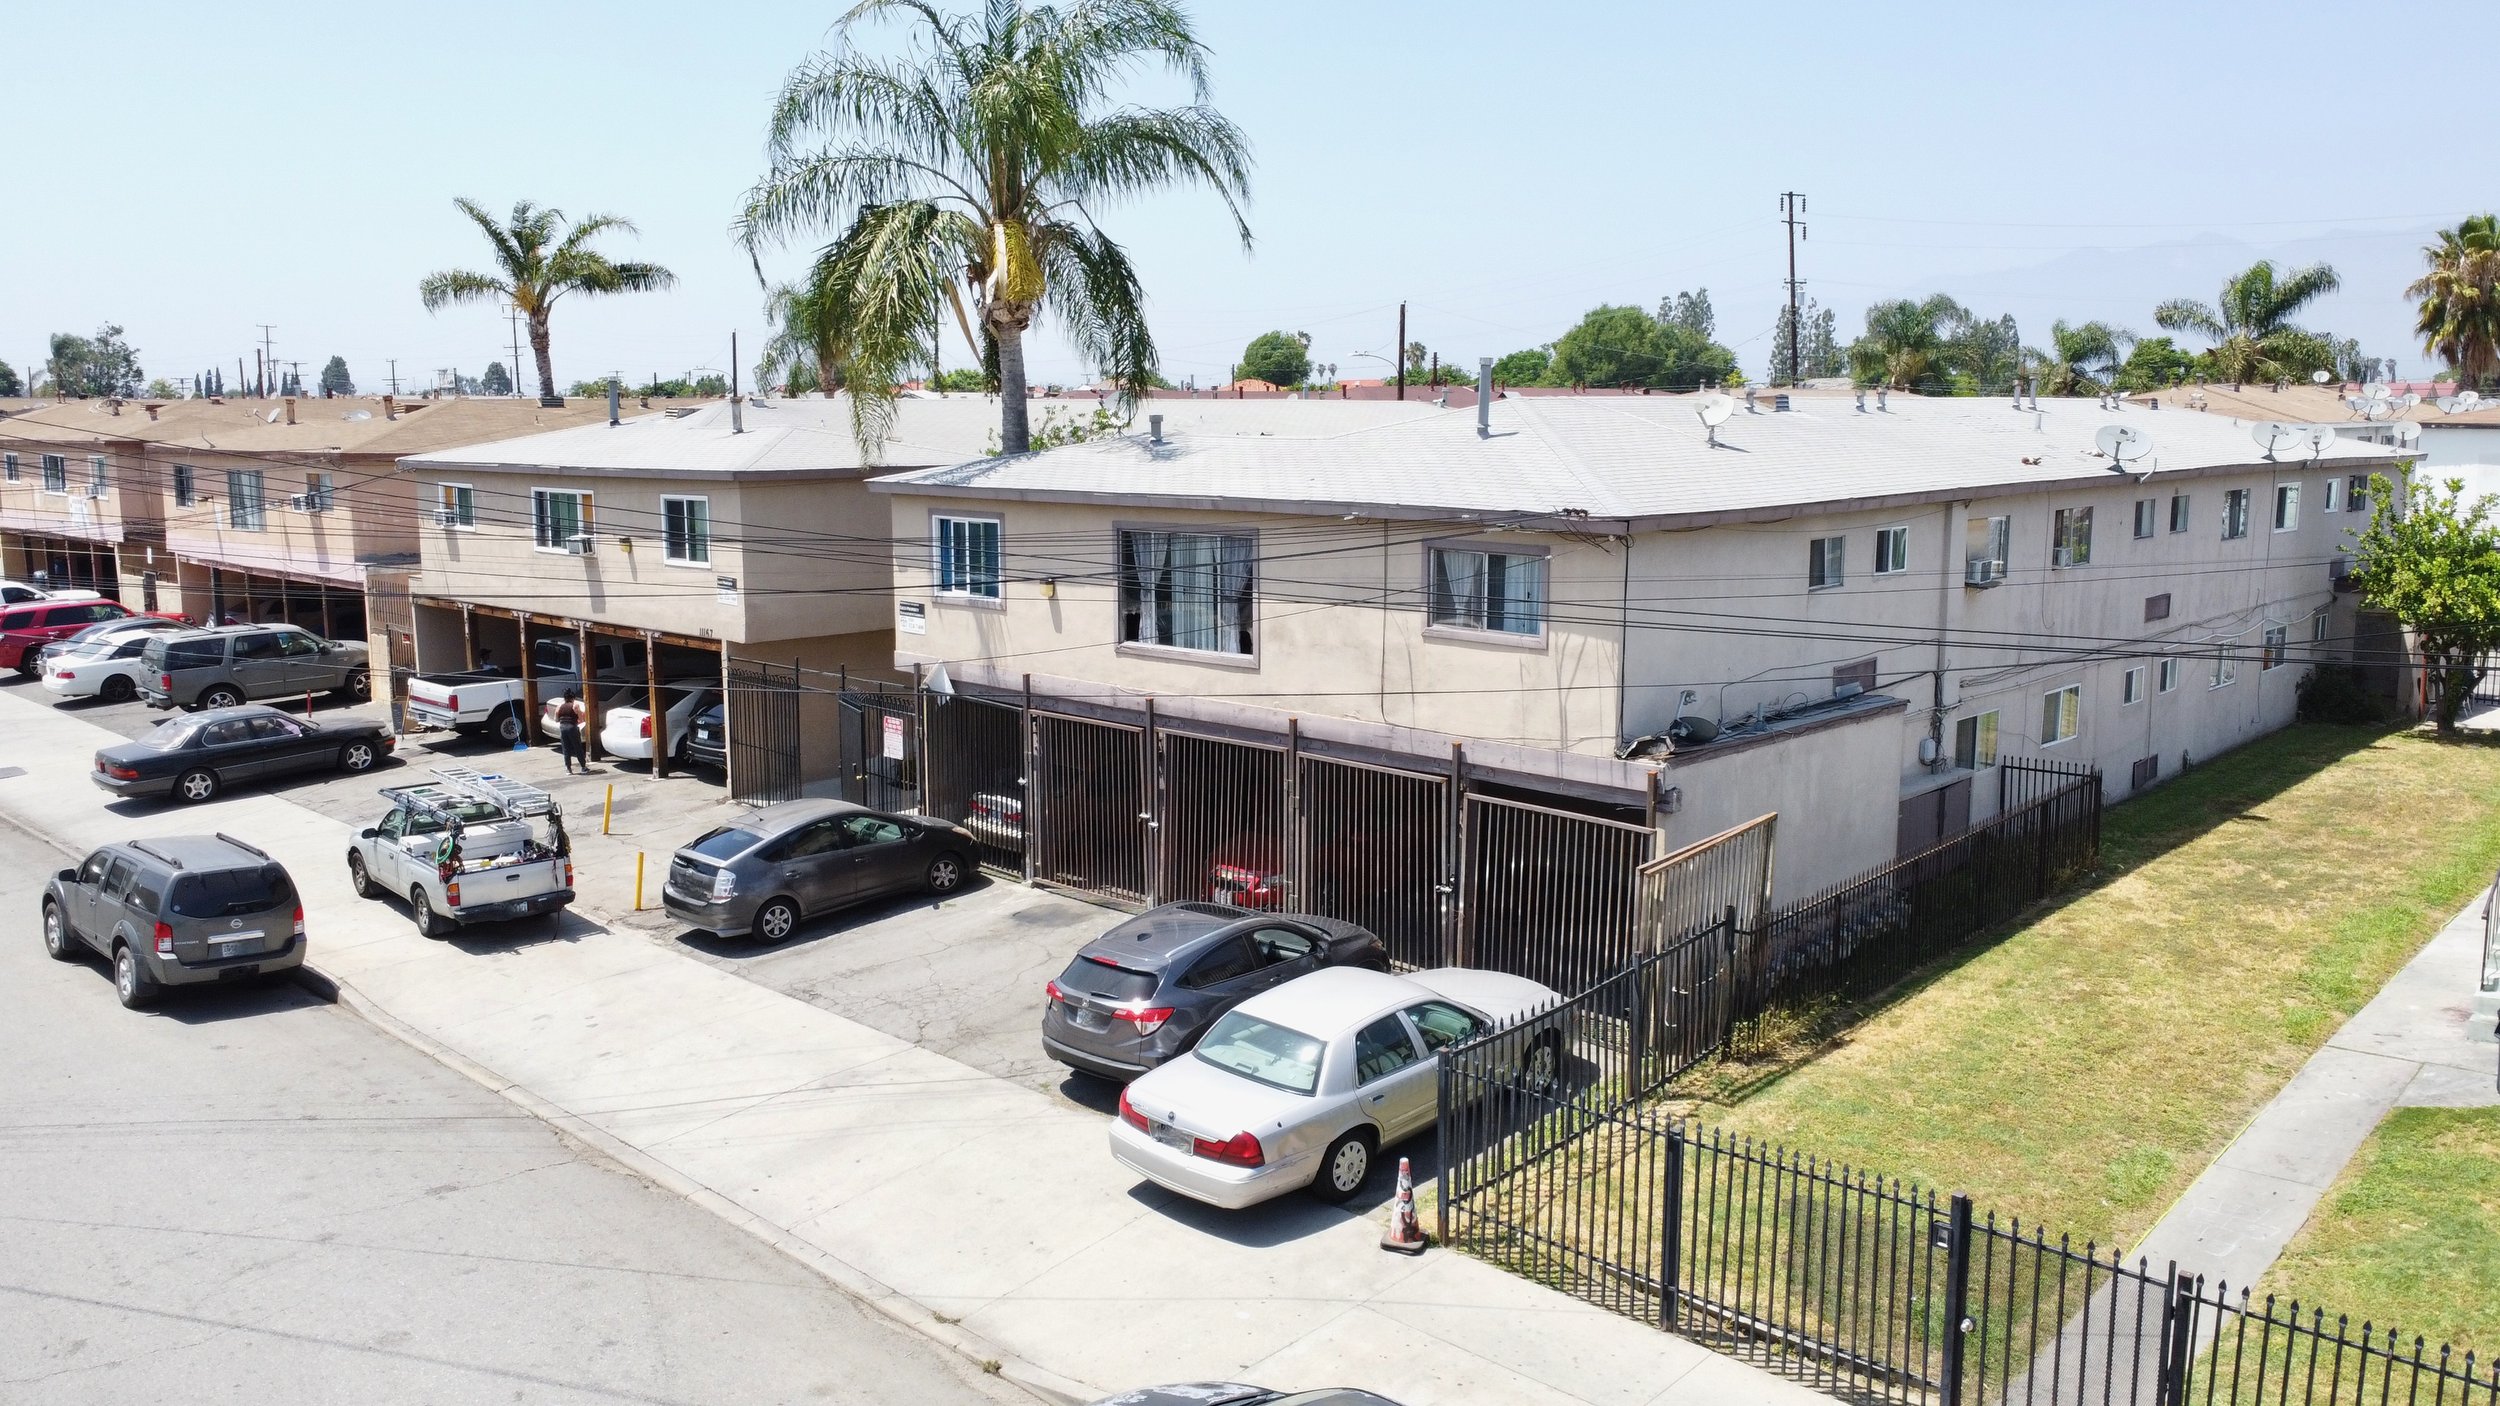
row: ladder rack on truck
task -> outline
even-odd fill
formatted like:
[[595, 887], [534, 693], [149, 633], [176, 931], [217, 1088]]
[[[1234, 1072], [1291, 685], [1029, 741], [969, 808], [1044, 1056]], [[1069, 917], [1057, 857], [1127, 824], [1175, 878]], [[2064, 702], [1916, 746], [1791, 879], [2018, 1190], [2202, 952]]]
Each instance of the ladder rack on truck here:
[[461, 800], [496, 805], [508, 816], [523, 817], [559, 814], [558, 806], [548, 792], [511, 777], [460, 767], [435, 768], [436, 782], [381, 788], [381, 794], [446, 819], [451, 815], [447, 803]]

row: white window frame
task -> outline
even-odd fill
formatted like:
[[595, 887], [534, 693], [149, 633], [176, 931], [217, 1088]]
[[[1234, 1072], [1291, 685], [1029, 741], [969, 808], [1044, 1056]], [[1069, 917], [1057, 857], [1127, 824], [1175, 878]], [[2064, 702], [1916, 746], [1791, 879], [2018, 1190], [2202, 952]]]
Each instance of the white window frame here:
[[[226, 471], [226, 505], [223, 513], [224, 525], [228, 530], [260, 532], [266, 530], [267, 500], [265, 475], [262, 470], [231, 468]], [[239, 511], [249, 502], [248, 521]], [[243, 490], [248, 483], [250, 490], [248, 495]]]
[[304, 496], [308, 511], [325, 511], [335, 505], [336, 488], [334, 475], [326, 471], [307, 473]]
[[2051, 566], [2053, 570], [2090, 565], [2093, 508], [2085, 506], [2077, 508], [2061, 508], [2053, 510], [2051, 526]]
[[2269, 672], [2282, 667], [2288, 662], [2288, 624], [2276, 624], [2265, 627], [2261, 655], [2261, 672]]
[[2136, 665], [2125, 669], [2122, 680], [2122, 706], [2131, 706], [2142, 702], [2145, 696], [2146, 666]]
[[[1971, 566], [1981, 562], [1991, 563], [1990, 579], [2001, 580], [2006, 576], [2010, 556], [2011, 522], [2010, 514], [1968, 519], [1966, 523], [1965, 544], [1966, 580]], [[1974, 535], [1981, 538], [1979, 551], [1972, 551], [1972, 539]]]
[[2178, 687], [2179, 677], [2179, 660], [2174, 655], [2160, 659], [2156, 677], [2157, 691], [2164, 693], [2173, 691]]
[[197, 466], [191, 464], [174, 463], [171, 475], [175, 507], [187, 507], [195, 505], [199, 499]]
[[1906, 573], [1908, 569], [1908, 552], [1909, 526], [1904, 525], [1878, 529], [1876, 536], [1874, 574], [1881, 576]]
[[2367, 512], [2371, 506], [2368, 485], [2370, 474], [2348, 475], [2345, 496], [2345, 511], [2350, 512]]
[[[1999, 710], [1991, 709], [1959, 719], [1956, 724], [1954, 759], [1957, 766], [1966, 770], [1979, 771], [1993, 768], [1998, 764], [2001, 726]], [[1969, 746], [1964, 745], [1967, 730]]]
[[[1469, 541], [1426, 543], [1424, 592], [1426, 636], [1451, 636], [1469, 641], [1534, 645], [1543, 642], [1548, 605], [1550, 554], [1543, 549]], [[1442, 583], [1455, 579], [1442, 569], [1444, 558], [1476, 557], [1481, 564], [1466, 576], [1474, 585], [1463, 600]], [[1528, 567], [1526, 596], [1505, 588], [1497, 625], [1492, 584], [1496, 557], [1503, 562], [1500, 572], [1506, 588], [1523, 566]]]
[[[708, 495], [686, 495], [664, 494], [661, 499], [661, 535], [664, 563], [673, 566], [708, 568], [711, 564], [709, 550], [712, 534]], [[681, 533], [672, 530], [671, 507], [677, 507], [687, 529]], [[674, 539], [681, 536], [686, 540], [682, 545], [700, 547], [699, 556], [680, 552], [681, 543]], [[700, 509], [700, 527], [696, 529], [693, 513], [686, 511], [689, 506]]]
[[576, 532], [566, 535], [595, 536], [595, 493], [588, 490], [532, 487], [532, 517], [534, 550], [540, 553], [564, 555], [573, 554], [564, 539], [549, 543], [550, 516], [547, 507], [555, 498], [575, 499]]
[[[473, 484], [462, 482], [437, 482], [436, 522], [447, 530], [476, 531], [475, 492]], [[452, 521], [447, 524], [441, 523], [441, 514], [447, 511], [452, 514]]]
[[39, 458], [41, 492], [45, 493], [66, 496], [68, 491], [68, 473], [66, 456], [57, 454], [41, 454]]
[[2240, 540], [2249, 536], [2249, 520], [2252, 491], [2244, 487], [2226, 490], [2222, 526], [2222, 540]]
[[97, 490], [105, 489], [110, 482], [108, 458], [104, 455], [90, 455], [88, 461], [90, 473], [89, 478], [89, 487], [91, 495]]
[[2301, 525], [2299, 514], [2301, 486], [2298, 482], [2275, 485], [2273, 500], [2273, 531], [2280, 533], [2297, 531]]
[[2328, 639], [2330, 624], [2330, 607], [2322, 606], [2313, 611], [2311, 642], [2315, 644], [2324, 644]]
[[[1153, 657], [1253, 669], [1259, 666], [1261, 557], [1259, 532], [1238, 530], [1209, 531], [1203, 527], [1114, 522], [1114, 557], [1118, 580], [1114, 628], [1116, 651]], [[1214, 611], [1214, 623], [1199, 625], [1219, 637], [1233, 631], [1249, 635], [1246, 649], [1177, 643], [1162, 630], [1148, 581], [1131, 563], [1133, 546], [1148, 546], [1158, 536], [1167, 549], [1185, 539], [1199, 539], [1193, 569], [1212, 570], [1214, 581], [1205, 603]], [[1223, 620], [1227, 600], [1221, 592], [1226, 557], [1237, 551], [1244, 571], [1237, 618], [1228, 629]], [[1177, 573], [1182, 566], [1167, 559], [1159, 571]], [[1129, 622], [1132, 612], [1138, 617], [1137, 635], [1131, 638]], [[1177, 609], [1184, 598], [1176, 591], [1168, 603]], [[1171, 634], [1177, 636], [1182, 627], [1176, 618]], [[1214, 555], [1202, 554], [1211, 543]], [[1150, 622], [1154, 639], [1146, 638]]]
[[1808, 591], [1836, 590], [1845, 584], [1845, 535], [1814, 537], [1809, 542]]
[[2081, 684], [2070, 684], [2043, 694], [2042, 732], [2040, 744], [2043, 748], [2062, 744], [2075, 738], [2080, 732]]
[[2135, 500], [2134, 511], [2133, 536], [2135, 540], [2146, 540], [2155, 537], [2159, 527], [2160, 501], [2157, 497]]
[[2322, 514], [2332, 515], [2342, 511], [2341, 497], [2345, 481], [2342, 476], [2330, 475], [2325, 481], [2321, 507]]
[[2237, 661], [2232, 653], [2234, 641], [2224, 641], [2219, 644], [2215, 653], [2209, 678], [2209, 691], [2230, 686], [2235, 683]]
[[[1000, 603], [1003, 598], [1003, 523], [999, 517], [959, 514], [931, 514], [930, 590], [937, 600], [961, 603]], [[963, 541], [957, 541], [957, 529], [989, 529], [990, 558], [985, 580], [978, 546], [967, 533]], [[950, 564], [950, 558], [962, 554], [962, 561]], [[950, 577], [966, 584], [948, 585]]]

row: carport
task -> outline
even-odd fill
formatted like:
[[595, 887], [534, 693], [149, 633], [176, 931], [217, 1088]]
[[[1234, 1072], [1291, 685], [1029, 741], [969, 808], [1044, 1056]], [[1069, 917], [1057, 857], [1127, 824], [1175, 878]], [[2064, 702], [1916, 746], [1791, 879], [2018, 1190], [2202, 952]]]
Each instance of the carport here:
[[239, 570], [208, 564], [206, 592], [210, 605], [209, 619], [214, 623], [292, 624], [328, 639], [364, 640], [367, 634], [365, 595], [361, 583], [344, 583], [308, 576], [285, 576]]

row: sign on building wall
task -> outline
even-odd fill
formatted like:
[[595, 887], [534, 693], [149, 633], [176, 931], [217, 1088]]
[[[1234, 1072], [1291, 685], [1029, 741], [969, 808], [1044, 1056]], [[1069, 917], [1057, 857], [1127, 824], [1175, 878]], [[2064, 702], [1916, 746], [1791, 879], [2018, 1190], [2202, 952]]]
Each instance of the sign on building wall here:
[[926, 606], [921, 602], [905, 601], [898, 603], [898, 628], [902, 634], [926, 635]]
[[738, 579], [734, 576], [722, 575], [715, 578], [718, 604], [733, 605], [738, 604], [739, 596]]
[[888, 714], [882, 718], [882, 754], [885, 759], [899, 761], [906, 758], [905, 718], [897, 714]]

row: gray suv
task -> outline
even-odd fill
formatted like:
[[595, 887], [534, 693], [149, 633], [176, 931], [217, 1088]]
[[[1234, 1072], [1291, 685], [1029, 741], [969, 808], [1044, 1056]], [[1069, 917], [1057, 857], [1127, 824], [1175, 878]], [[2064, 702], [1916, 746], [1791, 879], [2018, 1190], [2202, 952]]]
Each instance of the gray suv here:
[[75, 961], [90, 949], [110, 959], [120, 1004], [133, 1009], [147, 1006], [165, 987], [233, 981], [295, 968], [304, 961], [306, 942], [301, 900], [285, 869], [263, 850], [225, 835], [155, 838], [110, 844], [91, 853], [79, 867], [60, 870], [46, 885], [41, 902], [45, 947], [56, 960]]
[[810, 799], [773, 805], [703, 835], [674, 854], [662, 892], [666, 910], [689, 925], [724, 937], [746, 935], [774, 944], [789, 937], [804, 917], [892, 893], [918, 890], [944, 895], [959, 888], [972, 871], [972, 835], [947, 821], [923, 816], [887, 814], [842, 801]]
[[298, 697], [314, 692], [335, 693], [359, 702], [369, 697], [368, 650], [363, 643], [330, 641], [292, 625], [221, 626], [167, 635], [147, 641], [137, 687], [150, 708], [222, 708], [260, 699]]

